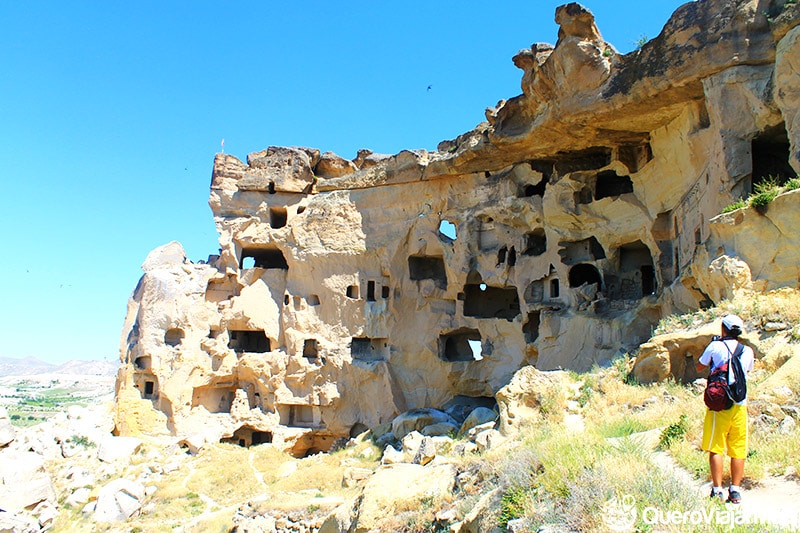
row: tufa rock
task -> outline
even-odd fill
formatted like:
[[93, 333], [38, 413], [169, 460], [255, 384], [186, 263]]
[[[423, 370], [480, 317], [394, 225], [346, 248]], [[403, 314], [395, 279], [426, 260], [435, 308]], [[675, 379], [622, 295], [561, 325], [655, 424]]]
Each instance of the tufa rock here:
[[112, 481], [102, 487], [98, 493], [96, 505], [94, 509], [94, 517], [97, 522], [117, 522], [126, 520], [138, 512], [141, 507], [145, 494], [145, 487], [138, 483], [123, 478]]
[[[477, 128], [439, 144], [438, 151], [404, 150], [389, 156], [360, 151], [353, 162], [312, 148], [272, 147], [250, 154], [245, 162], [221, 153], [214, 159], [209, 201], [219, 236], [219, 252], [200, 263], [190, 263], [177, 242], [157, 249], [145, 260], [143, 275], [130, 298], [121, 340], [114, 434], [204, 435], [208, 442], [224, 441], [249, 446], [267, 443], [300, 457], [329, 449], [360, 431], [393, 421], [392, 436], [375, 437], [383, 445], [434, 424], [458, 424], [440, 414], [395, 420], [400, 413], [446, 406], [460, 398], [500, 399], [499, 430], [505, 435], [526, 420], [566, 413], [556, 370], [584, 371], [639, 348], [663, 316], [712, 304], [739, 291], [795, 287], [800, 276], [798, 190], [778, 195], [763, 215], [748, 207], [718, 215], [772, 172], [791, 179], [800, 168], [799, 8], [787, 5], [769, 21], [751, 0], [701, 0], [678, 7], [657, 37], [625, 56], [604, 41], [591, 11], [573, 2], [556, 9], [557, 44], [536, 44], [513, 57], [521, 72], [521, 95], [500, 95]], [[670, 377], [691, 383], [695, 347], [676, 339], [645, 345], [633, 371], [644, 382]], [[35, 444], [47, 454], [62, 455], [61, 447]], [[541, 402], [545, 388], [555, 388], [547, 404]]]

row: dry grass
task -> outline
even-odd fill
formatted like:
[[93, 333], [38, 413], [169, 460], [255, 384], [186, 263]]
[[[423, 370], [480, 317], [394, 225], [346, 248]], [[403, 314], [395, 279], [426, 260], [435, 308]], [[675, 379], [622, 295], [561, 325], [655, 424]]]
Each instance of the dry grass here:
[[789, 324], [797, 324], [800, 320], [800, 290], [793, 288], [786, 287], [763, 293], [742, 291], [738, 293], [731, 299], [722, 301], [716, 306], [708, 309], [680, 315], [672, 315], [661, 320], [655, 330], [655, 335], [692, 329], [715, 320], [729, 313], [737, 314], [745, 321], [757, 326], [761, 326], [768, 322], [785, 322]]

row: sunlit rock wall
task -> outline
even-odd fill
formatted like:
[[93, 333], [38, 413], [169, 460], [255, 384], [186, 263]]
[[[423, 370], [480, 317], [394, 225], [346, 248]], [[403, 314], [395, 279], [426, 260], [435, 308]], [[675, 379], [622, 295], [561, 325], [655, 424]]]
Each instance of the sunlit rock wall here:
[[[626, 56], [604, 42], [590, 12], [577, 4], [562, 5], [555, 14], [560, 28], [557, 45], [536, 44], [513, 57], [522, 71], [522, 94], [486, 110], [487, 121], [454, 140], [441, 142], [436, 152], [404, 151], [390, 157], [361, 150], [353, 161], [314, 149], [273, 147], [249, 155], [246, 163], [225, 154], [215, 158], [209, 202], [220, 234], [220, 251], [205, 264], [190, 264], [177, 242], [153, 251], [144, 264], [145, 273], [131, 300], [121, 345], [120, 397], [148, 403], [164, 415], [163, 430], [198, 440], [231, 440], [246, 446], [270, 441], [298, 455], [329, 448], [333, 442], [412, 408], [489, 401], [520, 367], [587, 369], [647, 340], [655, 323], [666, 314], [709, 304], [722, 293], [705, 281], [705, 269], [720, 254], [706, 247], [711, 235], [709, 220], [770, 175], [785, 181], [796, 174], [800, 133], [796, 112], [800, 84], [796, 49], [798, 8], [794, 3], [707, 0], [682, 5], [658, 37]], [[140, 427], [127, 420], [136, 409], [118, 409], [118, 431]], [[758, 276], [772, 280], [768, 260], [761, 263]], [[773, 283], [797, 282], [782, 274]], [[736, 256], [736, 244], [724, 253]]]

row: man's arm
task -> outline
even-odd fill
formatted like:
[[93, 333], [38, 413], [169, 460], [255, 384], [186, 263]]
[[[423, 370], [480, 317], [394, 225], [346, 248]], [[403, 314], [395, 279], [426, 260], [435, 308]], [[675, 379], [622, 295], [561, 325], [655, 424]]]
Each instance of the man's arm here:
[[702, 363], [698, 360], [696, 364], [696, 371], [700, 374], [706, 373], [709, 367], [709, 366]]

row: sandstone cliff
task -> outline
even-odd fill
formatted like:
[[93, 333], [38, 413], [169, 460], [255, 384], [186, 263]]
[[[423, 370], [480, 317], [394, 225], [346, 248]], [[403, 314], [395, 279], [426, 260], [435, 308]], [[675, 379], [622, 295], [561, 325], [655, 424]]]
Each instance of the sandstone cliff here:
[[[709, 222], [725, 207], [771, 175], [786, 181], [800, 169], [800, 28], [800, 9], [793, 1], [703, 0], [684, 5], [670, 18], [660, 35], [635, 52], [621, 56], [602, 37], [590, 12], [576, 3], [557, 8], [558, 40], [555, 46], [537, 43], [513, 56], [522, 71], [522, 93], [486, 110], [487, 122], [431, 151], [404, 151], [388, 157], [364, 150], [352, 161], [311, 148], [272, 147], [249, 155], [246, 163], [226, 154], [215, 158], [209, 201], [220, 237], [220, 253], [201, 264], [190, 263], [177, 242], [152, 251], [143, 265], [144, 273], [130, 300], [120, 348], [123, 365], [118, 377], [117, 433], [167, 432], [198, 441], [224, 439], [248, 445], [270, 442], [297, 455], [330, 448], [334, 441], [392, 419], [399, 412], [418, 407], [488, 404], [520, 367], [587, 369], [647, 340], [655, 323], [666, 314], [704, 306], [726, 296], [727, 282], [711, 265], [730, 260], [750, 264], [744, 284], [760, 283], [765, 288], [796, 284], [800, 273], [793, 254], [765, 254], [736, 235], [746, 227]], [[776, 225], [782, 247], [797, 248], [792, 232]]]

